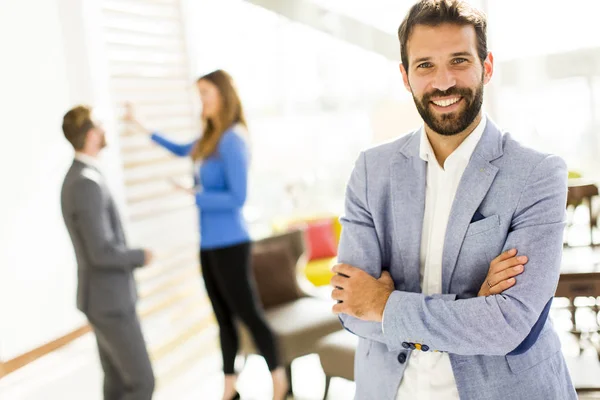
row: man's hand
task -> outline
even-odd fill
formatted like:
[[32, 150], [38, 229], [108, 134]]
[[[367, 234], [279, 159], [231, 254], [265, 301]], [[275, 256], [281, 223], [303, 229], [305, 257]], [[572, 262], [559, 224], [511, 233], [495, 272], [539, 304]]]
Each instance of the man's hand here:
[[525, 256], [516, 256], [518, 250], [512, 249], [501, 254], [490, 263], [488, 274], [479, 291], [478, 296], [486, 296], [499, 294], [511, 287], [516, 283], [516, 279], [514, 277], [522, 273], [524, 269], [524, 264], [528, 263], [528, 258]]
[[332, 298], [339, 301], [333, 308], [333, 312], [336, 314], [342, 313], [350, 315], [363, 320], [381, 322], [385, 306], [390, 295], [395, 290], [393, 280], [388, 272], [384, 271], [379, 279], [375, 279], [367, 273], [360, 269], [346, 264], [337, 264], [331, 269], [336, 275], [331, 279], [331, 284], [334, 288], [332, 292]]
[[148, 249], [144, 249], [144, 256], [145, 254], [144, 261], [144, 266], [146, 266], [152, 263], [154, 257], [153, 253], [149, 250]]

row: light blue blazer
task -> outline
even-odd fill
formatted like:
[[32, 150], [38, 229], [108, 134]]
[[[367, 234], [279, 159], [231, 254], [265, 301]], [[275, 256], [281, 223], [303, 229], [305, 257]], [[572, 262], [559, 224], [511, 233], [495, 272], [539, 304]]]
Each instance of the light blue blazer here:
[[[360, 337], [355, 360], [356, 400], [394, 400], [411, 352], [418, 343], [423, 350], [448, 352], [461, 400], [568, 400], [577, 398], [560, 349], [560, 342], [547, 315], [557, 285], [561, 261], [567, 187], [567, 171], [563, 159], [526, 148], [504, 133], [488, 118], [485, 130], [462, 177], [451, 211], [443, 249], [442, 295], [423, 296], [419, 283], [421, 231], [424, 213], [427, 165], [419, 156], [419, 130], [394, 141], [363, 152], [358, 159], [348, 184], [339, 255], [340, 262], [356, 266], [378, 278], [383, 270], [389, 270], [395, 282], [395, 290], [386, 304], [384, 323], [366, 322], [341, 314], [343, 326]], [[515, 285], [500, 295], [477, 297], [478, 291], [484, 281], [491, 261], [502, 252], [513, 247], [530, 259]]]

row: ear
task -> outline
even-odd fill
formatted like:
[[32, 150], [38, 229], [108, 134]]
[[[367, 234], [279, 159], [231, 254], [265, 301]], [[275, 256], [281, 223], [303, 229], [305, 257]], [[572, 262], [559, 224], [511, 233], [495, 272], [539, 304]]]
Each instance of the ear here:
[[90, 143], [94, 143], [98, 142], [98, 137], [97, 132], [95, 127], [93, 127], [88, 130], [88, 132], [87, 130], [85, 142], [86, 144]]
[[494, 66], [494, 58], [492, 53], [488, 51], [488, 54], [485, 60], [483, 65], [484, 71], [484, 76], [483, 83], [486, 84], [490, 81], [493, 74]]
[[403, 64], [401, 63], [400, 62], [399, 67], [400, 71], [402, 75], [404, 85], [407, 91], [412, 92], [409, 82], [408, 77], [408, 73]]

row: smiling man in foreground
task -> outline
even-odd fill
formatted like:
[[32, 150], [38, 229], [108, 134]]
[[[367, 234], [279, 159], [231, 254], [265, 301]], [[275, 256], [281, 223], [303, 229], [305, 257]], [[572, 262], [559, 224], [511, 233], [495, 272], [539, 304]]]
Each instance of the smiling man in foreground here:
[[[423, 0], [413, 6], [399, 28], [402, 63], [400, 67], [406, 89], [410, 91], [424, 123], [422, 128], [395, 141], [363, 152], [358, 159], [347, 187], [345, 212], [339, 252], [340, 265], [335, 266], [332, 297], [339, 301], [334, 307], [346, 329], [360, 337], [355, 360], [356, 398], [386, 400], [458, 399], [475, 400], [495, 399], [562, 400], [577, 399], [561, 352], [559, 340], [547, 316], [559, 276], [566, 203], [566, 165], [560, 158], [523, 147], [482, 113], [483, 89], [493, 75], [493, 55], [487, 51], [486, 16], [463, 1]], [[498, 274], [496, 267], [512, 260], [520, 261], [511, 265]]]

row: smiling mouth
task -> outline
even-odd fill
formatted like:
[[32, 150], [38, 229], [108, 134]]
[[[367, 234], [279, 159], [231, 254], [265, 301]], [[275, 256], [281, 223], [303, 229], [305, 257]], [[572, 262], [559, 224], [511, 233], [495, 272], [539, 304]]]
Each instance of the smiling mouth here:
[[431, 102], [437, 106], [442, 107], [448, 107], [456, 103], [462, 99], [462, 97], [458, 96], [456, 97], [447, 99], [439, 100], [431, 100]]

